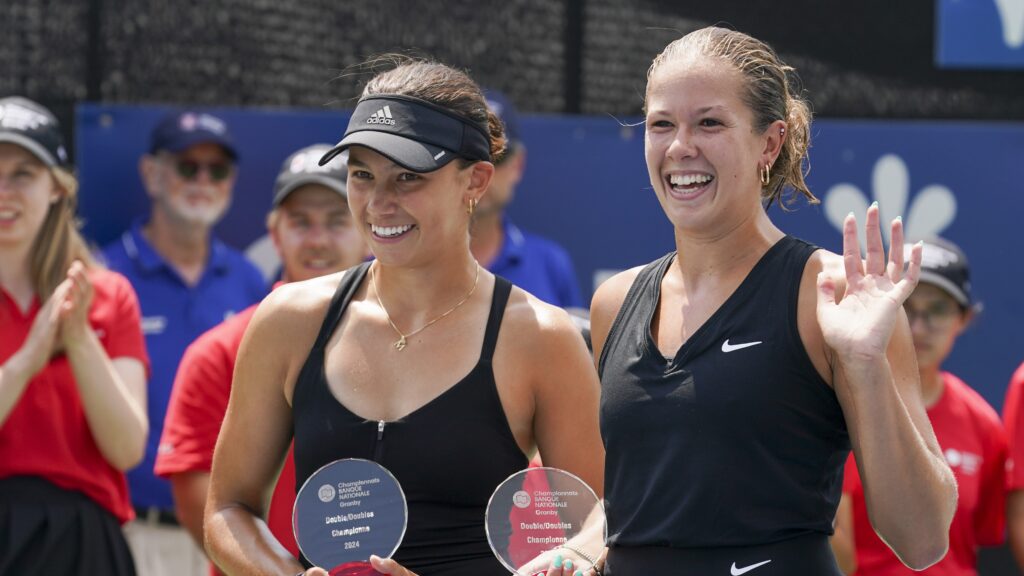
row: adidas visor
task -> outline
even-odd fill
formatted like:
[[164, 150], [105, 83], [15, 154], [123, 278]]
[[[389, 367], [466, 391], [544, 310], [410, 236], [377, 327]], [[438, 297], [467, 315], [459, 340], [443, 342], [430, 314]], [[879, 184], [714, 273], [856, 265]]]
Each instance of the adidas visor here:
[[413, 172], [428, 173], [441, 168], [457, 157], [475, 161], [490, 161], [490, 139], [483, 126], [461, 115], [421, 99], [403, 95], [377, 94], [360, 99], [351, 117], [343, 139], [322, 157], [319, 163], [323, 165], [351, 146], [364, 146], [385, 156], [397, 164]]

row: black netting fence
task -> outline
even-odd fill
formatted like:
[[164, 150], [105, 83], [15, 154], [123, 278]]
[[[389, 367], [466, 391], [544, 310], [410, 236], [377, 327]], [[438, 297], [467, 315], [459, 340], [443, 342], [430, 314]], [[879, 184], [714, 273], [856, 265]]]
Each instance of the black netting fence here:
[[1014, 71], [945, 71], [934, 66], [934, 2], [877, 0], [843, 3], [797, 0], [776, 3], [601, 0], [478, 0], [471, 2], [276, 0], [4, 0], [0, 20], [0, 94], [22, 94], [47, 104], [69, 123], [75, 101], [300, 107], [349, 106], [366, 77], [356, 66], [374, 54], [398, 52], [432, 56], [468, 69], [480, 83], [501, 89], [525, 112], [635, 115], [640, 113], [646, 70], [652, 58], [665, 44], [683, 33], [708, 24], [724, 23], [769, 41], [800, 72], [817, 116], [1024, 120], [1024, 75]]

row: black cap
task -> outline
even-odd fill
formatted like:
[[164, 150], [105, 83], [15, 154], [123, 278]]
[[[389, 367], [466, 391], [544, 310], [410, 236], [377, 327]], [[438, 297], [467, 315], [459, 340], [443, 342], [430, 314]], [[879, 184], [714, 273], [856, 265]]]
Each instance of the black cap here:
[[213, 143], [221, 146], [232, 159], [237, 159], [238, 155], [226, 121], [209, 113], [188, 111], [176, 111], [166, 114], [151, 132], [150, 154], [165, 151], [176, 153], [181, 152], [192, 146], [203, 143]]
[[320, 160], [324, 163], [354, 145], [367, 147], [387, 157], [398, 165], [414, 172], [427, 173], [441, 168], [457, 157], [473, 160], [490, 161], [490, 142], [487, 130], [478, 123], [452, 111], [421, 99], [403, 95], [380, 94], [364, 97], [357, 104], [342, 140]]
[[[964, 252], [955, 244], [945, 239], [936, 237], [921, 241], [923, 245], [920, 282], [934, 285], [945, 291], [963, 307], [969, 308], [975, 305], [972, 296], [968, 261]], [[906, 244], [904, 250], [905, 258], [909, 260], [913, 244]]]
[[273, 207], [279, 206], [292, 191], [306, 184], [318, 184], [326, 187], [336, 192], [347, 199], [347, 154], [338, 155], [328, 162], [321, 165], [319, 160], [333, 147], [329, 144], [315, 144], [296, 151], [285, 160], [277, 177], [274, 188]]
[[8, 142], [20, 145], [30, 151], [48, 166], [67, 166], [68, 156], [64, 146], [63, 139], [57, 119], [48, 109], [37, 103], [22, 97], [13, 96], [0, 99], [0, 142]]

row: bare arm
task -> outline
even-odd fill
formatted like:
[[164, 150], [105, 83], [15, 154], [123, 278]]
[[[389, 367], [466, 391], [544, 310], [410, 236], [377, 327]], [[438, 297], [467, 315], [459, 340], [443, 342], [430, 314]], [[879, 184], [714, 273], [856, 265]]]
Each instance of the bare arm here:
[[[523, 383], [531, 410], [523, 415], [545, 466], [565, 470], [579, 477], [599, 495], [603, 494], [604, 450], [598, 427], [599, 384], [585, 343], [577, 327], [565, 312], [517, 291], [510, 303], [498, 344], [500, 350], [514, 350], [514, 354], [498, 354], [495, 360], [496, 376]], [[603, 515], [598, 514], [596, 509], [565, 510], [559, 519], [573, 525], [571, 548], [554, 548], [518, 567], [518, 573], [531, 574], [547, 570], [559, 554], [571, 565], [590, 567], [585, 558], [595, 558], [604, 547]]]
[[[920, 267], [920, 249], [915, 249], [907, 277], [903, 278], [902, 248], [891, 251], [887, 267], [879, 227], [877, 206], [867, 211], [867, 261], [861, 261], [854, 217], [848, 217], [844, 227], [845, 293], [839, 301], [836, 297], [843, 283], [827, 272], [818, 276], [817, 315], [832, 370], [832, 381], [845, 416], [864, 489], [868, 514], [876, 531], [907, 566], [919, 571], [942, 559], [948, 547], [948, 531], [956, 507], [957, 491], [954, 477], [944, 461], [922, 402], [915, 356], [902, 303], [914, 289]], [[902, 247], [902, 227], [897, 221], [892, 229], [892, 245]]]
[[1016, 490], [1011, 492], [1007, 496], [1007, 510], [1008, 544], [1020, 568], [1024, 569], [1024, 490]]
[[137, 465], [144, 455], [148, 427], [148, 418], [145, 412], [146, 395], [145, 386], [145, 369], [142, 362], [134, 358], [122, 358], [110, 359], [87, 320], [88, 309], [92, 301], [93, 288], [81, 263], [75, 262], [69, 271], [68, 277], [71, 282], [61, 313], [60, 338], [77, 384], [87, 422], [97, 445], [107, 461], [120, 470], [127, 470]]
[[843, 573], [851, 576], [857, 569], [853, 514], [851, 497], [845, 492], [841, 498], [837, 511], [834, 526], [835, 532], [831, 538], [830, 543], [838, 564]]
[[[285, 395], [285, 383], [295, 381], [297, 369], [289, 351], [307, 349], [313, 343], [303, 314], [289, 309], [288, 299], [297, 295], [286, 286], [272, 293], [260, 306], [246, 332], [239, 351], [227, 413], [216, 447], [205, 512], [204, 533], [206, 551], [219, 568], [229, 574], [266, 575], [297, 574], [303, 566], [274, 538], [263, 519], [265, 496], [279, 469], [291, 439], [292, 410]], [[282, 347], [281, 342], [288, 342], [290, 346]]]
[[600, 497], [603, 493], [604, 451], [598, 427], [600, 385], [588, 351], [579, 331], [565, 313], [557, 309], [548, 320], [542, 321], [541, 333], [530, 345], [532, 362], [522, 364], [531, 366], [535, 401], [534, 432], [537, 445], [545, 465], [569, 471], [583, 479]]
[[170, 477], [170, 480], [177, 518], [200, 547], [204, 546], [203, 526], [204, 514], [210, 477], [210, 472], [193, 471], [176, 474]]

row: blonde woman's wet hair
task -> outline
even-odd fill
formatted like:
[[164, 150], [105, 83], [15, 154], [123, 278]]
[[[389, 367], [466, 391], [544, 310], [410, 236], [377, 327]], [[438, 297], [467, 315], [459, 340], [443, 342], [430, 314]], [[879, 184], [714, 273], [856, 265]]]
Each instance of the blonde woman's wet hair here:
[[773, 121], [782, 120], [786, 124], [784, 141], [781, 151], [771, 168], [768, 183], [762, 185], [762, 199], [767, 207], [777, 201], [784, 208], [797, 198], [783, 199], [787, 189], [791, 196], [802, 196], [811, 204], [819, 202], [808, 188], [804, 179], [808, 169], [807, 154], [810, 143], [810, 127], [812, 116], [809, 104], [801, 94], [800, 81], [794, 68], [784, 63], [769, 45], [743, 33], [718, 27], [707, 27], [690, 33], [670, 43], [653, 61], [647, 74], [648, 86], [657, 70], [665, 63], [683, 57], [704, 56], [721, 60], [729, 64], [741, 74], [744, 89], [741, 98], [753, 112], [755, 129], [762, 133]]

